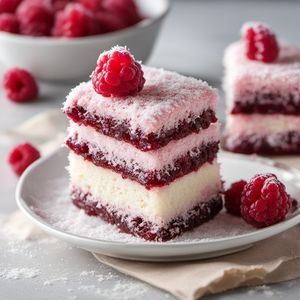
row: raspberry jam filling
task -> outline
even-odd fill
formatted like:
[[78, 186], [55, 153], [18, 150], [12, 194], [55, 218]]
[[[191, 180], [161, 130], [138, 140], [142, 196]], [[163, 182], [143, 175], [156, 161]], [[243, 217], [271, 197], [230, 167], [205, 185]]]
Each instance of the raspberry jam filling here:
[[259, 93], [257, 92], [250, 95], [245, 96], [241, 97], [242, 101], [235, 100], [234, 106], [231, 111], [232, 114], [241, 114], [239, 113], [248, 114], [256, 113], [269, 114], [276, 113], [285, 114], [300, 115], [300, 94], [294, 94], [290, 93], [288, 96], [284, 96], [279, 93]]
[[94, 128], [99, 132], [110, 137], [130, 143], [140, 150], [145, 151], [156, 150], [168, 144], [172, 140], [178, 140], [192, 133], [198, 133], [201, 129], [205, 129], [209, 127], [211, 123], [215, 123], [217, 120], [215, 113], [211, 109], [204, 111], [200, 116], [191, 116], [191, 121], [189, 122], [185, 120], [179, 122], [176, 128], [161, 131], [159, 134], [155, 133], [145, 134], [139, 129], [134, 132], [131, 131], [130, 126], [127, 122], [117, 123], [114, 119], [96, 116], [89, 113], [82, 107], [77, 106], [69, 109], [66, 112], [67, 116], [75, 122], [86, 126], [90, 126]]
[[107, 206], [100, 205], [100, 203], [89, 193], [84, 193], [81, 189], [73, 188], [71, 192], [71, 198], [74, 205], [83, 210], [90, 216], [98, 216], [108, 223], [118, 226], [119, 231], [137, 236], [149, 241], [161, 241], [161, 242], [170, 240], [191, 229], [198, 226], [203, 223], [208, 221], [218, 214], [223, 206], [222, 197], [218, 195], [206, 202], [200, 203], [185, 214], [189, 217], [185, 218], [179, 216], [171, 221], [167, 226], [159, 227], [151, 222], [145, 220], [141, 217], [131, 217], [127, 215], [121, 215], [115, 210], [109, 210]]
[[[185, 155], [176, 159], [172, 168], [173, 169], [165, 169], [161, 170], [147, 171], [137, 168], [127, 166], [125, 161], [117, 165], [112, 163], [106, 159], [104, 153], [99, 149], [97, 153], [91, 153], [88, 143], [78, 143], [75, 139], [69, 138], [66, 142], [69, 148], [75, 152], [78, 155], [91, 162], [95, 165], [110, 169], [121, 174], [123, 178], [128, 178], [140, 183], [148, 189], [166, 185], [178, 178], [183, 176], [193, 171], [197, 171], [201, 165], [207, 162], [211, 163], [215, 158], [219, 148], [219, 142], [211, 142], [207, 144], [204, 144], [199, 147], [193, 149]], [[197, 153], [193, 155], [190, 153]]]
[[295, 131], [291, 131], [286, 133], [280, 133], [267, 136], [252, 135], [242, 136], [235, 138], [231, 138], [230, 135], [224, 137], [224, 149], [236, 153], [251, 154], [255, 153], [267, 155], [286, 155], [288, 154], [293, 155], [300, 154], [300, 133]]

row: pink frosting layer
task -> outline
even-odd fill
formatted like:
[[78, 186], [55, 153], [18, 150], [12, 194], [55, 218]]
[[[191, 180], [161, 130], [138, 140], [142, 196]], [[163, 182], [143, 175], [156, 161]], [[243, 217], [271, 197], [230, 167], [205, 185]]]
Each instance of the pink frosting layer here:
[[291, 131], [300, 131], [300, 116], [275, 114], [267, 115], [269, 114], [251, 114], [247, 115], [241, 114], [237, 114], [235, 115], [229, 115], [227, 118], [226, 128], [225, 130], [227, 135], [247, 135], [254, 134], [263, 136], [264, 135], [272, 134], [283, 133]]
[[175, 127], [180, 120], [186, 120], [190, 121], [191, 116], [195, 116], [200, 114], [205, 110], [210, 109], [215, 111], [218, 98], [217, 90], [210, 87], [207, 83], [197, 79], [180, 75], [174, 72], [143, 66], [146, 82], [143, 90], [135, 96], [123, 98], [106, 98], [96, 93], [93, 88], [91, 82], [85, 82], [74, 88], [68, 96], [64, 106], [65, 111], [69, 108], [80, 106], [84, 107], [89, 113], [99, 116], [107, 117], [122, 122], [126, 121], [129, 122], [131, 130], [141, 129], [146, 134], [159, 132], [162, 128], [169, 129]]
[[[145, 152], [139, 150], [130, 144], [101, 134], [90, 127], [82, 125], [79, 125], [71, 121], [69, 129], [69, 137], [77, 137], [77, 141], [87, 142], [90, 146], [90, 149], [94, 149], [96, 154], [100, 149], [105, 155], [106, 159], [116, 165], [125, 163], [131, 165], [136, 165], [137, 168], [142, 167], [143, 170], [161, 170], [167, 167], [173, 168], [172, 167], [174, 160], [185, 154], [195, 147], [198, 147], [204, 144], [215, 141], [219, 141], [219, 133], [220, 127], [219, 123], [212, 123], [208, 129], [202, 130], [198, 134], [194, 133], [182, 139], [170, 142], [166, 146], [156, 150]], [[194, 154], [197, 155], [196, 151]]]
[[[224, 82], [224, 87], [228, 95], [228, 101], [231, 102], [238, 98], [238, 101], [243, 101], [243, 96], [248, 93], [253, 93], [256, 91], [261, 91], [266, 94], [269, 93], [279, 93], [284, 98], [288, 99], [290, 94], [294, 94], [294, 101], [300, 101], [300, 49], [292, 45], [288, 45], [284, 43], [280, 43], [280, 54], [278, 59], [273, 63], [264, 63], [247, 59], [245, 55], [244, 43], [241, 40], [232, 44], [225, 50], [224, 63], [226, 74]], [[249, 97], [245, 97], [246, 101], [249, 101]]]

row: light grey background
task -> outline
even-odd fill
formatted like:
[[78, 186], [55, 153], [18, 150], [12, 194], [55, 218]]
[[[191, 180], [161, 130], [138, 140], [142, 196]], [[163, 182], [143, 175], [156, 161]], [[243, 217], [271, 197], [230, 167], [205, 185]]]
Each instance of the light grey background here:
[[[300, 2], [289, 0], [275, 1], [267, 0], [257, 1], [220, 0], [194, 1], [182, 0], [173, 2], [173, 6], [151, 58], [148, 64], [173, 70], [207, 80], [214, 86], [219, 87], [222, 75], [222, 52], [228, 43], [237, 39], [241, 25], [245, 20], [261, 20], [270, 24], [280, 37], [288, 41], [300, 43]], [[107, 291], [114, 288], [117, 282], [134, 282], [133, 280], [97, 263], [91, 255], [81, 250], [75, 249], [63, 243], [50, 245], [40, 245], [36, 247], [34, 259], [23, 255], [10, 254], [6, 253], [7, 245], [0, 239], [0, 272], [4, 267], [37, 265], [41, 271], [40, 276], [34, 279], [20, 280], [0, 280], [0, 300], [11, 300], [22, 299], [26, 300], [55, 299], [111, 299], [112, 295], [108, 296]], [[76, 82], [67, 84], [42, 83], [41, 97], [37, 103], [18, 105], [5, 100], [1, 90], [0, 109], [0, 130], [7, 129], [17, 125], [37, 113], [53, 107], [60, 107], [67, 93]], [[252, 291], [241, 289], [215, 296], [206, 297], [206, 299], [263, 299], [269, 297], [273, 299], [299, 299], [300, 289], [300, 280], [295, 280], [291, 282], [273, 285], [270, 293], [268, 288], [259, 289]], [[0, 213], [7, 213], [16, 209], [14, 197], [14, 191], [17, 180], [10, 170], [6, 162], [7, 153], [12, 145], [0, 145]], [[116, 278], [100, 283], [93, 276], [79, 277], [81, 271], [92, 271], [105, 275], [112, 271]], [[173, 299], [173, 297], [153, 288], [149, 287], [148, 291], [138, 298], [153, 299]], [[60, 281], [50, 286], [42, 285], [46, 280], [66, 275], [67, 282]], [[221, 100], [219, 107], [219, 118], [224, 121], [224, 106]], [[90, 286], [90, 289], [77, 289], [83, 285]], [[95, 285], [100, 287], [98, 291], [91, 287]], [[124, 298], [124, 294], [120, 293], [119, 299]], [[132, 298], [127, 294], [126, 299]]]

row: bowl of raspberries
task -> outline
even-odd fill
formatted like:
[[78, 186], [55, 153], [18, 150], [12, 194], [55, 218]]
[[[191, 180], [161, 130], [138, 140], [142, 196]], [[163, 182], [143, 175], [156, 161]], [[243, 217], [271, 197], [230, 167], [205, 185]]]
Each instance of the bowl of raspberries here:
[[20, 67], [28, 70], [39, 79], [58, 81], [80, 79], [89, 75], [93, 69], [95, 61], [102, 50], [110, 48], [114, 45], [125, 45], [134, 52], [135, 57], [143, 61], [147, 60], [151, 52], [163, 21], [169, 9], [169, 0], [163, 0], [37, 0], [0, 0], [0, 60], [7, 67]]

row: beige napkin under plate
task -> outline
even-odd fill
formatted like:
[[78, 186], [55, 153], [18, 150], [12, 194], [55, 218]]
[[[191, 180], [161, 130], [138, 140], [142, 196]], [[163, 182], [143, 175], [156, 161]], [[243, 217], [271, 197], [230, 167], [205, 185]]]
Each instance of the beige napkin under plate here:
[[209, 293], [218, 293], [226, 290], [248, 285], [253, 285], [278, 282], [300, 277], [300, 227], [299, 225], [281, 234], [259, 243], [248, 250], [214, 259], [186, 262], [160, 263], [151, 263], [127, 261], [94, 254], [99, 261], [108, 265], [122, 272], [130, 275], [169, 292], [181, 299], [188, 300], [197, 299], [202, 296]]
[[[161, 263], [150, 263], [127, 261], [93, 254], [99, 261], [116, 269], [171, 293], [180, 299], [189, 300], [196, 299], [206, 294], [215, 293], [242, 286], [278, 282], [300, 277], [300, 224], [286, 232], [264, 241], [245, 251], [213, 259], [187, 262]], [[60, 110], [53, 110], [37, 116], [14, 129], [0, 132], [0, 144], [6, 141], [10, 143], [24, 141], [30, 141], [39, 147], [43, 156], [61, 145], [65, 133], [66, 121]], [[285, 157], [275, 160], [300, 168], [300, 157]], [[22, 224], [21, 215], [17, 214], [11, 220], [16, 225]], [[26, 227], [26, 236], [31, 236], [31, 229]], [[33, 226], [32, 232], [36, 231]]]

